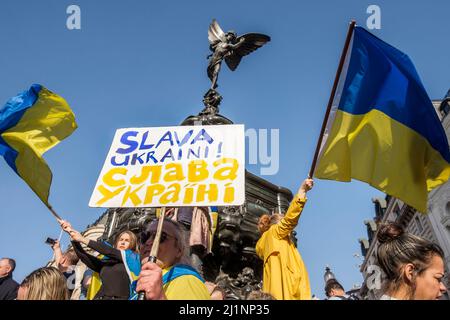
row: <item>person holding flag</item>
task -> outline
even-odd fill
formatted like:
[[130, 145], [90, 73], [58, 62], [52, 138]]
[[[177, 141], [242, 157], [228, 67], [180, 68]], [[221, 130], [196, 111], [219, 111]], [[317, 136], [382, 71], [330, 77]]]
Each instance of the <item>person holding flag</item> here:
[[[80, 260], [88, 266], [92, 270], [99, 274], [102, 283], [99, 291], [95, 294], [94, 300], [127, 300], [136, 295], [136, 282], [141, 269], [140, 258], [138, 251], [137, 237], [132, 231], [125, 231], [120, 233], [116, 240], [114, 247], [102, 242], [89, 240], [73, 229], [70, 223], [62, 221], [61, 226], [71, 237], [73, 247]], [[89, 254], [82, 248], [81, 243], [105, 256], [100, 259]]]
[[298, 251], [291, 239], [291, 233], [296, 227], [302, 211], [307, 200], [306, 193], [313, 188], [313, 179], [306, 179], [302, 184], [284, 216], [280, 214], [266, 215], [261, 216], [258, 222], [258, 228], [261, 233], [261, 236], [256, 245], [256, 253], [263, 261], [263, 291], [270, 294], [277, 300], [311, 300], [311, 293], [308, 272]]
[[450, 154], [448, 142], [442, 125], [413, 64], [407, 55], [351, 22], [349, 30], [317, 146], [310, 173], [317, 178], [348, 182], [353, 178], [367, 183], [383, 192], [395, 197], [422, 213], [426, 213], [428, 192], [446, 182], [450, 176]]

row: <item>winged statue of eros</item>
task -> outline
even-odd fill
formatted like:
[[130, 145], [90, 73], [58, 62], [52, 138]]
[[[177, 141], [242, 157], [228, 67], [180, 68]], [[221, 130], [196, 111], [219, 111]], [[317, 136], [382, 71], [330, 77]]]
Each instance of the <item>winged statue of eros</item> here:
[[237, 68], [242, 58], [243, 57], [251, 53], [270, 41], [270, 37], [266, 35], [257, 33], [249, 33], [239, 36], [233, 31], [224, 32], [214, 18], [208, 29], [208, 38], [210, 45], [210, 49], [213, 53], [208, 56], [210, 59], [207, 72], [209, 78], [212, 82], [211, 89], [215, 89], [217, 86], [217, 80], [223, 58], [225, 60], [227, 65], [233, 72]]

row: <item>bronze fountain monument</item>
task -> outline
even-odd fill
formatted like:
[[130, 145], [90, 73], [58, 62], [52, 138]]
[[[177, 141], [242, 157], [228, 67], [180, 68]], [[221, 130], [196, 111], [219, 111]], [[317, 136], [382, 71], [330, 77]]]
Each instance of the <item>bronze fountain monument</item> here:
[[[260, 236], [257, 227], [257, 221], [261, 215], [276, 212], [284, 213], [287, 209], [293, 196], [291, 190], [276, 185], [247, 171], [245, 186], [246, 199], [244, 205], [240, 206], [217, 207], [218, 218], [210, 253], [199, 252], [197, 248], [192, 248], [192, 261], [202, 274], [205, 280], [215, 283], [225, 292], [225, 299], [235, 300], [245, 299], [248, 293], [254, 290], [260, 290], [262, 285], [262, 262], [255, 253], [255, 245]], [[222, 125], [233, 124], [231, 120], [219, 114], [219, 106], [223, 97], [217, 92], [218, 78], [223, 60], [232, 72], [237, 69], [243, 57], [250, 54], [270, 41], [270, 37], [264, 34], [250, 33], [238, 37], [233, 31], [224, 32], [215, 19], [208, 28], [208, 39], [212, 53], [208, 56], [209, 62], [206, 73], [211, 81], [211, 86], [204, 96], [204, 109], [197, 115], [193, 115], [186, 118], [180, 125]], [[110, 241], [124, 230], [131, 230], [138, 234], [142, 231], [145, 225], [156, 217], [156, 208], [109, 208], [91, 227], [101, 223], [105, 225], [105, 232], [100, 239]], [[184, 224], [190, 231], [190, 222]]]

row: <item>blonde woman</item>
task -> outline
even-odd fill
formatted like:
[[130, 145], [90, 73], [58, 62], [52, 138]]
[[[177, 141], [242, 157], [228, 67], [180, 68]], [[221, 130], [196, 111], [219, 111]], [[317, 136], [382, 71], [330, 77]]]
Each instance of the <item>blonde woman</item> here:
[[17, 300], [68, 300], [68, 291], [66, 279], [62, 273], [57, 269], [53, 267], [43, 267], [34, 271], [24, 279], [19, 288]]
[[[86, 264], [89, 268], [98, 273], [101, 281], [101, 286], [99, 290], [95, 295], [94, 300], [128, 300], [136, 294], [135, 289], [137, 278], [140, 272], [140, 258], [138, 253], [137, 238], [133, 232], [129, 231], [122, 232], [117, 238], [114, 247], [108, 245], [102, 242], [90, 240], [81, 235], [78, 231], [74, 230], [68, 222], [64, 221], [61, 224], [62, 228], [70, 235], [75, 252], [82, 262]], [[88, 254], [82, 247], [80, 242], [104, 256], [101, 259]]]

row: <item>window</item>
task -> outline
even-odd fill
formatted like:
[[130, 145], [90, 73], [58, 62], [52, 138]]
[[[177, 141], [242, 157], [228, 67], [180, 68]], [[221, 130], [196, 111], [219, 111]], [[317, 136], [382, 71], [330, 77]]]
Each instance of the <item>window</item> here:
[[[443, 116], [446, 116], [450, 111], [450, 99], [449, 97], [445, 99], [441, 102], [441, 103], [439, 110]], [[449, 91], [450, 93], [450, 90]]]

